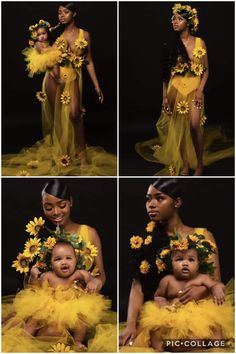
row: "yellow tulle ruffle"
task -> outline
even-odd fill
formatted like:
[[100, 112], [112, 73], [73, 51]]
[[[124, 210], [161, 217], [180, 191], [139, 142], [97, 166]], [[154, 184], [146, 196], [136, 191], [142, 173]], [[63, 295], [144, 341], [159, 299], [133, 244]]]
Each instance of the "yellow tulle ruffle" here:
[[46, 47], [44, 52], [40, 53], [34, 48], [25, 48], [22, 52], [22, 53], [25, 57], [25, 61], [27, 62], [27, 70], [29, 73], [29, 77], [33, 77], [36, 74], [44, 73], [45, 72], [56, 64], [57, 64], [60, 53], [60, 52], [57, 48], [53, 47], [48, 47], [47, 49]]
[[[87, 340], [88, 351], [95, 352], [116, 352], [117, 348], [116, 314], [108, 310], [110, 306], [110, 300], [106, 299], [101, 295], [97, 294], [86, 294], [81, 290], [73, 288], [68, 289], [64, 289], [60, 286], [55, 289], [50, 288], [45, 282], [42, 288], [27, 288], [19, 292], [15, 297], [14, 302], [12, 296], [5, 297], [2, 309], [2, 314], [5, 319], [2, 331], [2, 351], [7, 352], [47, 352], [54, 346], [59, 343], [63, 343], [70, 346], [72, 350], [76, 350], [76, 345], [72, 336], [73, 330], [79, 330], [80, 326], [87, 327]], [[56, 327], [60, 333], [60, 337], [42, 337], [38, 336], [34, 337], [27, 334], [24, 329], [29, 317], [37, 322], [38, 329], [48, 326]], [[13, 315], [7, 319], [9, 314]]]

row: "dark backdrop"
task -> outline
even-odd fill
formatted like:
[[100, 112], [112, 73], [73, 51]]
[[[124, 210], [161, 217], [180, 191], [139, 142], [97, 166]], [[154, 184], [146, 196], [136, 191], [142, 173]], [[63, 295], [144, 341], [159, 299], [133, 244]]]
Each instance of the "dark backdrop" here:
[[[180, 214], [185, 224], [194, 227], [204, 227], [212, 232], [216, 240], [219, 250], [222, 281], [226, 284], [229, 279], [234, 276], [234, 221], [235, 217], [234, 210], [234, 178], [199, 178], [195, 179], [191, 178], [178, 178], [184, 193], [183, 200], [183, 204], [180, 210]], [[126, 320], [126, 313], [131, 282], [132, 281], [128, 266], [129, 262], [129, 238], [140, 233], [144, 233], [148, 218], [145, 207], [146, 198], [146, 194], [148, 187], [155, 179], [151, 178], [129, 178], [120, 178], [120, 239], [119, 262], [120, 320]]]
[[[73, 205], [71, 213], [71, 219], [82, 224], [87, 224], [95, 228], [100, 236], [102, 242], [104, 263], [107, 279], [106, 283], [102, 291], [103, 294], [107, 295], [112, 299], [113, 309], [116, 309], [116, 299], [117, 289], [116, 285], [117, 269], [117, 236], [116, 219], [117, 215], [116, 206], [116, 179], [83, 178], [79, 179], [69, 178], [64, 180], [69, 187], [73, 196]], [[19, 252], [23, 250], [24, 244], [28, 238], [28, 233], [25, 232], [25, 225], [35, 217], [43, 216], [41, 205], [41, 190], [48, 179], [40, 178], [12, 178], [12, 179], [2, 179], [2, 294], [5, 295], [15, 293], [22, 280], [22, 276], [11, 267], [12, 263], [16, 258]]]
[[[162, 94], [161, 59], [162, 46], [165, 41], [169, 42], [173, 36], [173, 32], [171, 24], [172, 8], [175, 2], [120, 2], [119, 6], [120, 12], [120, 134], [120, 171], [122, 175], [153, 175], [157, 170], [157, 165], [145, 161], [135, 152], [134, 147], [136, 142], [156, 137], [156, 129], [155, 125], [161, 110]], [[205, 96], [207, 124], [211, 125], [220, 123], [225, 124], [233, 131], [234, 121], [234, 2], [206, 2], [197, 1], [185, 3], [197, 8], [200, 23], [197, 35], [205, 40], [208, 50], [210, 74], [205, 89]], [[208, 175], [234, 175], [232, 158], [229, 165], [224, 161], [207, 167]]]
[[[41, 112], [40, 103], [35, 96], [36, 91], [40, 91], [43, 75], [36, 76], [31, 80], [27, 75], [25, 62], [21, 52], [28, 44], [28, 27], [42, 19], [48, 20], [52, 26], [58, 24], [57, 13], [59, 2], [32, 2], [2, 2], [2, 102], [3, 108], [2, 113], [3, 135], [3, 153], [16, 152], [24, 146], [30, 146], [42, 137], [41, 128]], [[85, 68], [84, 69], [83, 91], [84, 105], [87, 111], [85, 123], [87, 140], [90, 145], [101, 145], [112, 152], [116, 152], [116, 100], [117, 26], [116, 2], [82, 2], [75, 2], [78, 10], [77, 25], [90, 32], [92, 40], [92, 53], [98, 78], [105, 97], [103, 105], [99, 103], [95, 90]]]

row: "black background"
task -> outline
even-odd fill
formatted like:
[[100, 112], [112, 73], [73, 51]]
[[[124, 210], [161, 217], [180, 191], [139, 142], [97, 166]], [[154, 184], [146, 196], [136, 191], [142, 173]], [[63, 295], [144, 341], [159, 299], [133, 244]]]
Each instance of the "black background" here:
[[[226, 284], [234, 274], [234, 220], [235, 216], [234, 211], [234, 178], [178, 178], [184, 194], [183, 199], [183, 204], [180, 210], [180, 215], [184, 223], [192, 227], [205, 227], [214, 234], [219, 251], [222, 281]], [[126, 320], [126, 313], [131, 282], [131, 275], [129, 274], [128, 261], [130, 245], [128, 239], [134, 235], [144, 234], [146, 225], [149, 220], [146, 211], [145, 205], [148, 186], [156, 180], [153, 178], [120, 178], [120, 216], [119, 261], [119, 287], [120, 295], [119, 299], [120, 307], [120, 320]]]
[[[162, 94], [161, 59], [162, 43], [172, 41], [173, 33], [171, 23], [172, 9], [174, 2], [156, 2], [119, 2], [120, 14], [120, 161], [120, 171], [122, 175], [153, 175], [157, 170], [157, 165], [143, 160], [133, 149], [136, 142], [150, 139], [156, 137], [156, 129], [155, 125], [161, 110]], [[226, 124], [233, 133], [234, 121], [234, 2], [204, 2], [197, 1], [195, 2], [181, 3], [196, 7], [200, 23], [197, 35], [205, 40], [208, 50], [210, 74], [204, 92], [207, 121], [208, 125], [219, 124]], [[208, 175], [234, 175], [233, 159], [228, 159], [216, 163], [206, 168], [203, 172]]]
[[[21, 52], [28, 44], [28, 27], [42, 19], [49, 21], [52, 26], [58, 24], [57, 13], [60, 2], [32, 2], [2, 2], [2, 98], [3, 110], [2, 114], [3, 134], [3, 153], [9, 153], [16, 152], [24, 146], [30, 146], [42, 137], [41, 128], [41, 113], [40, 102], [35, 98], [35, 93], [41, 90], [43, 75], [36, 76], [31, 80], [27, 75], [25, 62]], [[90, 32], [92, 42], [92, 53], [98, 78], [105, 97], [103, 105], [99, 104], [97, 96], [86, 69], [84, 69], [83, 92], [83, 103], [87, 111], [86, 120], [86, 132], [87, 142], [91, 145], [100, 145], [112, 152], [116, 153], [116, 92], [117, 38], [117, 19], [116, 2], [88, 2], [75, 2], [78, 12], [76, 23], [80, 27]]]
[[[117, 288], [116, 284], [117, 274], [117, 226], [116, 222], [117, 216], [116, 179], [82, 178], [78, 179], [72, 178], [64, 179], [63, 179], [70, 189], [73, 197], [73, 206], [71, 212], [71, 216], [72, 220], [81, 224], [87, 224], [95, 228], [100, 236], [102, 242], [104, 263], [107, 279], [106, 283], [101, 292], [112, 299], [113, 309], [116, 309], [116, 300]], [[25, 178], [17, 178], [5, 179], [2, 180], [2, 295], [15, 294], [21, 280], [20, 273], [15, 271], [15, 268], [11, 268], [12, 263], [23, 249], [25, 243], [28, 238], [28, 234], [25, 230], [25, 225], [35, 217], [43, 216], [41, 204], [41, 190], [48, 179], [40, 178], [29, 179]]]

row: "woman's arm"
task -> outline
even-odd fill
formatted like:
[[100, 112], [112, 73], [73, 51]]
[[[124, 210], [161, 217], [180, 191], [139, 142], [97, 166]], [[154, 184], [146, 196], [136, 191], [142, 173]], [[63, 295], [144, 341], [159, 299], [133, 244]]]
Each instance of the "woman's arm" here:
[[102, 91], [99, 84], [96, 74], [95, 68], [92, 57], [91, 50], [91, 40], [90, 36], [88, 32], [85, 32], [85, 38], [88, 42], [88, 48], [87, 57], [88, 63], [86, 66], [86, 68], [96, 91], [98, 95], [100, 103], [102, 103], [104, 98], [103, 95]]
[[208, 61], [207, 50], [205, 42], [202, 39], [202, 46], [206, 51], [206, 53], [203, 58], [203, 65], [206, 69], [201, 77], [200, 83], [196, 91], [195, 96], [195, 104], [198, 108], [199, 105], [201, 108], [201, 102], [202, 96], [204, 89], [205, 86], [208, 79], [209, 73], [209, 66]]
[[213, 235], [210, 231], [206, 230], [205, 235], [206, 240], [210, 240], [212, 242], [216, 245], [216, 249], [215, 254], [212, 254], [211, 258], [214, 264], [215, 269], [214, 272], [213, 277], [212, 275], [213, 280], [218, 281], [216, 282], [221, 282], [221, 274], [220, 270], [219, 255], [217, 245], [215, 239]]
[[138, 280], [133, 280], [129, 298], [128, 311], [126, 328], [120, 336], [119, 341], [120, 345], [125, 345], [136, 337], [137, 333], [137, 324], [139, 313], [144, 301], [144, 297], [141, 284]]
[[99, 291], [105, 283], [106, 279], [106, 277], [103, 262], [102, 248], [100, 238], [96, 230], [95, 229], [90, 227], [89, 230], [91, 237], [91, 242], [98, 250], [98, 254], [96, 258], [95, 256], [95, 265], [98, 267], [100, 275], [95, 278], [91, 277], [93, 278], [88, 282], [87, 286], [87, 290], [90, 292], [95, 291]]
[[164, 80], [163, 82], [163, 93], [162, 108], [162, 112], [168, 114], [166, 115], [170, 115], [172, 114], [169, 103], [167, 97], [167, 84]]

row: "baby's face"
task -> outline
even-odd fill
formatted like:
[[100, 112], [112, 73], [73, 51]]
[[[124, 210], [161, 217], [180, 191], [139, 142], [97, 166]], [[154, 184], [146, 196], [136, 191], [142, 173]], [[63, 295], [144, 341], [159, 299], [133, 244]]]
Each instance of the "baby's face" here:
[[38, 29], [37, 32], [37, 38], [39, 42], [43, 42], [47, 41], [48, 37], [48, 34], [45, 28], [42, 27]]
[[175, 251], [172, 257], [172, 267], [174, 275], [177, 279], [191, 279], [195, 277], [198, 274], [199, 264], [197, 251], [194, 249], [188, 249], [190, 250], [182, 251]]
[[76, 268], [77, 260], [73, 247], [69, 245], [63, 244], [57, 244], [53, 249], [51, 259], [51, 265], [54, 272], [57, 276], [63, 278], [67, 278], [71, 276], [74, 272]]

